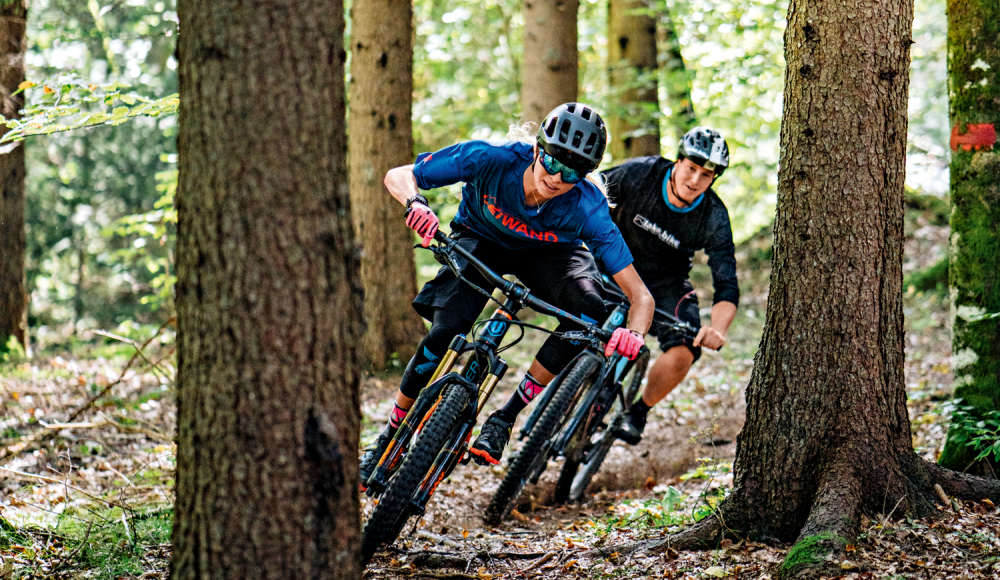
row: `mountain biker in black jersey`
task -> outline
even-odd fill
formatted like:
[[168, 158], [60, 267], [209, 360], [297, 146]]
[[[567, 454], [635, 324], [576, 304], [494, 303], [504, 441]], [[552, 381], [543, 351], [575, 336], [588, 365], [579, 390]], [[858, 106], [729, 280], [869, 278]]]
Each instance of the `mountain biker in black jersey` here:
[[[419, 191], [464, 182], [459, 210], [450, 227], [461, 245], [497, 272], [514, 274], [540, 298], [596, 324], [606, 316], [596, 257], [629, 297], [629, 327], [617, 329], [606, 350], [635, 358], [653, 317], [653, 300], [632, 265], [633, 258], [610, 216], [607, 200], [596, 176], [586, 176], [600, 165], [607, 140], [604, 122], [591, 107], [570, 102], [553, 110], [543, 121], [535, 139], [521, 127], [522, 141], [470, 141], [418, 156], [415, 164], [390, 170], [383, 181], [389, 193], [406, 207], [406, 223], [422, 237], [425, 247], [436, 231], [440, 222]], [[405, 370], [389, 421], [375, 443], [364, 450], [359, 464], [363, 488], [421, 389], [425, 386], [453, 337], [469, 332], [488, 299], [457, 278], [449, 268], [442, 268], [434, 279], [427, 283], [412, 303], [419, 314], [433, 323]], [[511, 428], [519, 412], [584, 348], [550, 336], [539, 351], [523, 381], [505, 406], [489, 416], [470, 451], [478, 463], [497, 463], [509, 439]], [[489, 285], [478, 271], [462, 261], [463, 275], [478, 286]]]
[[[603, 172], [612, 206], [611, 213], [634, 257], [636, 270], [653, 295], [657, 306], [700, 329], [695, 339], [687, 339], [672, 331], [658, 332], [655, 317], [650, 333], [657, 337], [663, 354], [652, 365], [642, 397], [631, 406], [626, 420], [615, 434], [626, 443], [637, 444], [641, 439], [648, 411], [671, 392], [685, 377], [692, 365], [701, 356], [701, 346], [717, 351], [725, 344], [727, 332], [735, 316], [739, 299], [733, 241], [728, 211], [711, 186], [729, 165], [729, 147], [719, 132], [707, 127], [696, 127], [685, 134], [681, 141], [676, 162], [657, 156], [631, 159]], [[706, 252], [713, 279], [714, 296], [710, 326], [701, 326], [697, 298], [688, 279], [694, 253], [700, 249]]]

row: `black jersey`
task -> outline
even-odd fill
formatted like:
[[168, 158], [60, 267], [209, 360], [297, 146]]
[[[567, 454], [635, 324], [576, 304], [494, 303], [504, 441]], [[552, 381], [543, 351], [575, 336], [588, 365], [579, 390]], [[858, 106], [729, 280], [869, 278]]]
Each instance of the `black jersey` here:
[[688, 277], [695, 251], [704, 250], [708, 256], [715, 290], [713, 304], [722, 301], [738, 304], [739, 292], [736, 275], [735, 249], [728, 212], [723, 202], [710, 187], [694, 208], [683, 213], [669, 209], [662, 193], [663, 181], [674, 162], [660, 157], [643, 157], [628, 160], [604, 172], [609, 198], [613, 204], [611, 214], [634, 257], [634, 266], [645, 284], [652, 289], [667, 283]]

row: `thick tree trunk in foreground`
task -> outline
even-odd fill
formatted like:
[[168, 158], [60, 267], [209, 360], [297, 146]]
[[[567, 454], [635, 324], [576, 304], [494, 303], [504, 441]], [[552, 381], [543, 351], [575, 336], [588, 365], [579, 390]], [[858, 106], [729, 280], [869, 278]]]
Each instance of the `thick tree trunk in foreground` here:
[[772, 278], [765, 329], [747, 392], [747, 418], [738, 440], [733, 492], [714, 514], [669, 540], [672, 547], [711, 547], [724, 537], [795, 541], [782, 573], [823, 575], [822, 566], [854, 538], [861, 514], [935, 515], [933, 484], [940, 483], [946, 493], [967, 498], [1000, 500], [1000, 482], [950, 472], [918, 458], [912, 448], [903, 377], [902, 246], [907, 99], [912, 3], [904, 0], [849, 4], [792, 0], [785, 39], [787, 65]]
[[172, 579], [348, 579], [360, 577], [357, 448], [359, 427], [358, 356], [362, 311], [347, 185], [344, 92], [343, 6], [339, 0], [291, 0], [251, 5], [235, 0], [180, 0], [180, 99], [178, 222], [178, 445]]
[[366, 362], [375, 369], [384, 369], [391, 354], [397, 352], [400, 360], [406, 361], [414, 354], [416, 344], [425, 332], [423, 322], [409, 304], [416, 294], [416, 283], [412, 233], [403, 220], [403, 208], [383, 189], [382, 180], [389, 169], [414, 162], [411, 114], [412, 98], [412, 0], [372, 0], [353, 4], [352, 10], [352, 62], [349, 141], [352, 212], [357, 240], [362, 249], [361, 274], [365, 292], [365, 312], [366, 330], [363, 343]]
[[524, 10], [525, 22], [523, 37], [524, 60], [522, 70], [522, 121], [538, 123], [553, 109], [563, 103], [576, 101], [578, 97], [578, 24], [579, 0], [525, 0]]
[[[950, 168], [952, 210], [951, 219], [951, 257], [949, 267], [953, 320], [953, 358], [955, 397], [973, 409], [968, 420], [975, 422], [1000, 409], [1000, 318], [982, 318], [984, 314], [1000, 313], [1000, 184], [1000, 151], [996, 145], [1000, 119], [1000, 6], [996, 0], [949, 0], [948, 5], [948, 38], [951, 138], [952, 153]], [[1000, 478], [1000, 463], [990, 460], [974, 461], [978, 451], [966, 445], [968, 432], [953, 421], [939, 462], [946, 467]]]
[[610, 71], [611, 90], [618, 94], [617, 105], [609, 114], [609, 127], [612, 137], [609, 148], [614, 163], [620, 163], [627, 158], [660, 155], [659, 104], [656, 79], [657, 65], [657, 50], [656, 21], [649, 12], [645, 0], [609, 0], [609, 30], [608, 63]]
[[[27, 315], [28, 297], [25, 268], [26, 244], [24, 224], [25, 165], [24, 142], [4, 145], [11, 150], [0, 154], [0, 354], [5, 353], [11, 336], [27, 351]], [[24, 59], [27, 10], [23, 0], [11, 0], [0, 5], [0, 91], [2, 98], [0, 113], [7, 119], [21, 118], [20, 110], [24, 107], [24, 93], [13, 95], [25, 78]], [[6, 133], [6, 126], [0, 126], [0, 134]]]
[[697, 120], [693, 106], [691, 91], [691, 76], [685, 65], [680, 48], [680, 43], [672, 15], [665, 11], [660, 22], [660, 28], [663, 39], [664, 49], [662, 69], [666, 94], [665, 104], [671, 112], [666, 116], [667, 123], [673, 128], [674, 135], [678, 142], [684, 134], [695, 126]]

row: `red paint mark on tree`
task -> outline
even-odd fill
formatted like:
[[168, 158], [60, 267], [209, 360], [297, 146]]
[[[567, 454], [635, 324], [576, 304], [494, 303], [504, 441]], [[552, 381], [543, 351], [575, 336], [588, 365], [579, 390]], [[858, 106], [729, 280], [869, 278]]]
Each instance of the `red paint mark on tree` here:
[[977, 150], [983, 148], [991, 148], [997, 141], [996, 131], [993, 124], [968, 124], [966, 133], [960, 135], [958, 125], [954, 126], [951, 134], [950, 145], [953, 151], [956, 151], [960, 145], [965, 151], [970, 151], [974, 146]]

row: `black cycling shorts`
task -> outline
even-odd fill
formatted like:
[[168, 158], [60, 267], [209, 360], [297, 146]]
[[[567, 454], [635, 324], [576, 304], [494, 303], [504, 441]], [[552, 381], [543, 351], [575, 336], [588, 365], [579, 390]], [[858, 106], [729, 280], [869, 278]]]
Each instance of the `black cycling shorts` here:
[[[452, 225], [459, 244], [500, 275], [513, 274], [538, 298], [585, 319], [571, 304], [567, 304], [568, 286], [574, 285], [575, 280], [590, 279], [598, 289], [602, 288], [600, 273], [592, 254], [583, 246], [564, 243], [554, 243], [526, 249], [512, 250], [477, 236], [469, 230], [458, 230]], [[463, 318], [470, 325], [476, 321], [488, 301], [487, 297], [455, 277], [449, 268], [443, 266], [434, 278], [426, 283], [413, 301], [413, 306], [419, 315], [431, 321], [435, 309], [445, 308]], [[493, 288], [475, 267], [470, 266], [466, 260], [456, 255], [456, 259], [465, 278], [490, 292]], [[602, 320], [595, 321], [599, 325]]]
[[[665, 311], [680, 320], [689, 323], [697, 330], [701, 328], [700, 312], [698, 304], [698, 299], [689, 280], [685, 279], [672, 279], [662, 281], [649, 289], [654, 298], [657, 310]], [[694, 356], [694, 362], [701, 357], [701, 347], [693, 347], [693, 339], [686, 338], [676, 331], [662, 326], [667, 319], [659, 313], [654, 313], [654, 320], [649, 333], [658, 339], [660, 349], [664, 352], [673, 347], [681, 345], [687, 346]]]

